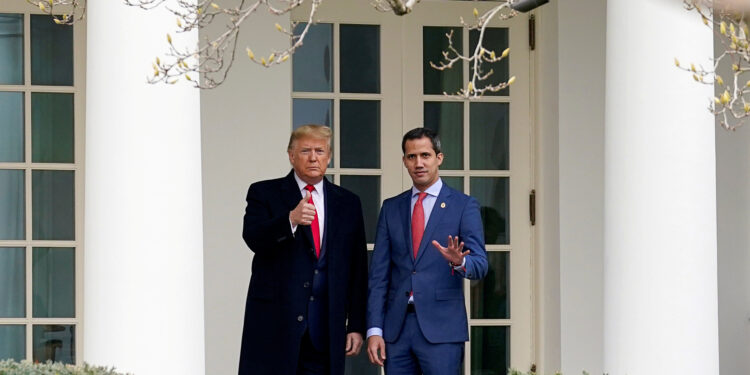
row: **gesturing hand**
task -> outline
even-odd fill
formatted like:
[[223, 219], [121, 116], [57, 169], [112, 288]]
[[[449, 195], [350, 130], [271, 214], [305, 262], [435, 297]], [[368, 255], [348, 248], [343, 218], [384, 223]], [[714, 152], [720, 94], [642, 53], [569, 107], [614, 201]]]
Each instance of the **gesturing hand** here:
[[446, 247], [441, 246], [437, 241], [433, 240], [432, 243], [440, 252], [444, 258], [454, 265], [461, 265], [464, 257], [470, 253], [470, 250], [462, 251], [464, 246], [464, 242], [459, 242], [458, 235], [455, 238], [449, 235], [448, 238], [448, 246]]
[[295, 209], [290, 212], [289, 217], [290, 222], [294, 225], [310, 225], [314, 219], [315, 213], [315, 206], [307, 201], [310, 201], [311, 193], [307, 191], [304, 198], [299, 202]]

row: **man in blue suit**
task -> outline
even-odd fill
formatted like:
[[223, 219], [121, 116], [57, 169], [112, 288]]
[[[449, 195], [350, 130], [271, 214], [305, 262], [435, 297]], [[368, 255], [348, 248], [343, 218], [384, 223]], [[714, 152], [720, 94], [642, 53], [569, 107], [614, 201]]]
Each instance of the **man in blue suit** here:
[[463, 279], [481, 279], [486, 275], [488, 266], [478, 201], [447, 186], [439, 177], [438, 169], [443, 159], [439, 137], [430, 128], [416, 128], [406, 133], [402, 139], [403, 162], [413, 182], [412, 189], [385, 201], [380, 212], [373, 255], [370, 268], [367, 320], [367, 351], [371, 362], [384, 367], [387, 375], [409, 374], [454, 375], [459, 374], [463, 356], [464, 342], [469, 340], [463, 289]]
[[243, 238], [254, 254], [251, 277], [246, 304], [239, 368], [239, 375], [342, 375], [344, 371], [344, 356], [358, 354], [363, 342], [362, 335], [365, 331], [365, 308], [367, 285], [367, 252], [361, 204], [357, 195], [331, 183], [324, 178], [330, 155], [331, 129], [317, 125], [306, 125], [295, 130], [290, 137], [288, 155], [293, 169], [286, 177], [253, 183], [249, 188], [243, 228]]

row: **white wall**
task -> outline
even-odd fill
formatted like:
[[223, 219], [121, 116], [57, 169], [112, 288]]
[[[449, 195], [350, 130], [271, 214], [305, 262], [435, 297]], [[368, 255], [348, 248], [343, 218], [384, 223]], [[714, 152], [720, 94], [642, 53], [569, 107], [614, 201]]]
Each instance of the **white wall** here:
[[558, 2], [553, 1], [537, 10], [537, 49], [534, 55], [536, 61], [534, 75], [537, 100], [531, 103], [536, 117], [535, 170], [535, 187], [537, 194], [537, 210], [535, 258], [535, 298], [536, 331], [535, 340], [539, 346], [536, 356], [539, 374], [551, 374], [561, 368], [560, 306], [559, 189], [558, 84]]
[[717, 126], [716, 134], [717, 210], [719, 313], [719, 333], [720, 367], [721, 374], [750, 374], [750, 296], [750, 125], [735, 132], [728, 132]]
[[565, 374], [578, 374], [584, 369], [594, 374], [601, 373], [603, 362], [603, 278], [604, 156], [604, 117], [606, 2], [599, 0], [558, 1], [559, 55], [559, 170], [560, 281], [561, 369]]
[[[285, 150], [291, 123], [291, 64], [287, 63], [268, 69], [251, 64], [243, 51], [250, 44], [257, 55], [268, 55], [273, 48], [281, 48], [289, 42], [274, 29], [274, 23], [289, 24], [289, 18], [269, 17], [265, 11], [254, 16], [243, 31], [238, 46], [238, 56], [226, 83], [216, 89], [201, 91], [203, 175], [205, 319], [206, 374], [237, 374], [245, 300], [250, 274], [252, 254], [241, 238], [242, 224], [247, 188], [251, 182], [284, 176], [290, 168]], [[211, 35], [211, 30], [206, 30], [200, 37]]]

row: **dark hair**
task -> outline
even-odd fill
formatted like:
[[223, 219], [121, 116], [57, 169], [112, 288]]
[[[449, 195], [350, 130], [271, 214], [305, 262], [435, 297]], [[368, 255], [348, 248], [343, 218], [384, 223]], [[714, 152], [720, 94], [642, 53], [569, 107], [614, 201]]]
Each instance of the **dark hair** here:
[[434, 150], [436, 155], [441, 153], [441, 144], [440, 139], [437, 133], [432, 129], [424, 127], [419, 127], [411, 130], [406, 133], [403, 137], [401, 146], [402, 148], [402, 153], [406, 154], [405, 153], [405, 144], [407, 140], [413, 140], [422, 138], [426, 137], [431, 141], [433, 150]]

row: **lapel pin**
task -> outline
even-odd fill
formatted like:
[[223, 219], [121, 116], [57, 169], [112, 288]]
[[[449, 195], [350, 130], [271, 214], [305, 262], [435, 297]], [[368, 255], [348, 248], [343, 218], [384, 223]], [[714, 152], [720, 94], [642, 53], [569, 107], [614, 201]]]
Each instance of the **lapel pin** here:
[[445, 208], [446, 206], [445, 202], [442, 202], [440, 206], [441, 208]]

